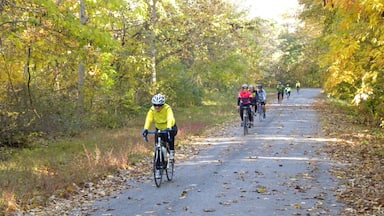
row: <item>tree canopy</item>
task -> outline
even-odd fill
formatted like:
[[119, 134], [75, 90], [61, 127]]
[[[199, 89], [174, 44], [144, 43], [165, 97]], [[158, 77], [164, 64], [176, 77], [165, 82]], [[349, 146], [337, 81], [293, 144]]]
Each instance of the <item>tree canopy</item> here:
[[384, 37], [382, 33], [384, 30], [384, 6], [382, 2], [373, 0], [369, 1], [359, 0], [355, 1], [343, 0], [318, 0], [316, 1], [298, 0], [303, 6], [303, 10], [301, 14], [301, 19], [305, 22], [308, 35], [311, 35], [311, 42], [309, 45], [313, 54], [308, 56], [318, 67], [322, 78], [323, 88], [329, 96], [349, 101], [356, 105], [360, 112], [365, 118], [363, 121], [374, 125], [383, 125], [384, 115], [384, 97], [382, 85], [384, 77], [383, 67], [384, 43]]
[[368, 114], [365, 121], [375, 124], [383, 120], [384, 107], [383, 84], [383, 4], [377, 1], [318, 0], [314, 1], [301, 0], [300, 22], [295, 26], [286, 25], [282, 27], [258, 18], [249, 19], [245, 11], [239, 11], [235, 5], [226, 0], [194, 1], [170, 0], [122, 0], [104, 1], [2, 0], [0, 4], [0, 112], [1, 124], [0, 137], [1, 143], [20, 143], [18, 137], [33, 134], [37, 135], [61, 132], [70, 134], [86, 128], [103, 127], [114, 128], [123, 126], [132, 117], [142, 112], [143, 105], [148, 105], [151, 95], [163, 92], [173, 106], [196, 106], [211, 98], [211, 92], [233, 92], [243, 83], [255, 84], [260, 82], [272, 86], [278, 81], [290, 83], [300, 80], [303, 86], [314, 87], [322, 86], [328, 95], [355, 103], [360, 111]]
[[13, 143], [16, 134], [39, 132], [47, 133], [60, 131], [71, 133], [83, 128], [98, 127], [119, 127], [139, 112], [142, 106], [149, 103], [151, 95], [158, 92], [164, 93], [173, 105], [178, 106], [200, 105], [209, 96], [209, 92], [234, 90], [241, 82], [249, 82], [247, 74], [256, 68], [255, 60], [258, 56], [259, 19], [245, 19], [246, 13], [237, 10], [234, 5], [223, 0], [203, 1], [138, 0], [88, 1], [69, 1], [12, 0], [0, 2], [0, 48], [1, 52], [0, 65], [0, 113], [2, 125], [0, 133], [2, 143]]

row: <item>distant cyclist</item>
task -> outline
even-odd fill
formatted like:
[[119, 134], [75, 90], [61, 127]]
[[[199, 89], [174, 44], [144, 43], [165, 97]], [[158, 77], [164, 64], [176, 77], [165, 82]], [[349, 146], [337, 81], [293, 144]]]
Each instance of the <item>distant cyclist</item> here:
[[278, 103], [281, 103], [282, 99], [283, 101], [284, 95], [284, 87], [282, 83], [280, 82], [278, 82], [278, 84], [276, 88], [277, 91]]
[[287, 84], [285, 90], [285, 94], [286, 92], [287, 99], [289, 99], [291, 92], [291, 88], [289, 84]]
[[298, 93], [299, 93], [301, 85], [299, 81], [297, 81], [295, 85], [297, 92]]
[[[253, 99], [253, 97], [252, 93], [248, 90], [248, 85], [243, 83], [241, 91], [239, 92], [237, 102], [239, 112], [240, 110], [241, 126], [244, 126], [243, 117], [243, 113], [244, 109], [242, 108], [247, 108], [248, 113], [250, 122], [253, 122], [253, 116], [251, 112], [251, 108], [252, 104], [251, 103]], [[249, 128], [251, 125], [250, 123]]]
[[267, 94], [265, 90], [265, 88], [264, 90], [262, 84], [258, 84], [257, 89], [258, 87], [257, 94], [257, 101], [259, 101], [263, 111], [263, 118], [266, 118], [266, 108], [265, 103], [266, 105]]

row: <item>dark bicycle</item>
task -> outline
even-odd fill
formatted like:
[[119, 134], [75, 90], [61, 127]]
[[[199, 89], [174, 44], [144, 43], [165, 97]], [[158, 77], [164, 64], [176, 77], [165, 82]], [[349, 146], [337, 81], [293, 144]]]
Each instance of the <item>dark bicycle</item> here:
[[259, 118], [259, 121], [262, 121], [264, 117], [264, 114], [261, 102], [259, 101], [257, 101], [257, 106], [256, 104], [257, 108], [257, 114]]
[[286, 92], [286, 96], [287, 100], [289, 100], [291, 93], [291, 91], [286, 91], [285, 94]]
[[[155, 183], [157, 187], [160, 187], [162, 180], [164, 171], [164, 169], [166, 174], [168, 181], [171, 181], [173, 177], [174, 171], [174, 160], [169, 159], [170, 154], [169, 143], [163, 140], [163, 136], [168, 136], [168, 140], [170, 139], [169, 132], [167, 131], [163, 131], [159, 130], [157, 131], [149, 131], [148, 134], [153, 134], [158, 139], [155, 139], [155, 147], [153, 165], [153, 171]], [[148, 142], [148, 138], [146, 135], [144, 140]], [[159, 172], [159, 175], [157, 175], [157, 172]]]
[[251, 126], [251, 122], [249, 118], [249, 116], [251, 111], [251, 107], [245, 106], [242, 107], [243, 113], [243, 122], [242, 124], [244, 132], [244, 136], [248, 134], [248, 128], [252, 127]]

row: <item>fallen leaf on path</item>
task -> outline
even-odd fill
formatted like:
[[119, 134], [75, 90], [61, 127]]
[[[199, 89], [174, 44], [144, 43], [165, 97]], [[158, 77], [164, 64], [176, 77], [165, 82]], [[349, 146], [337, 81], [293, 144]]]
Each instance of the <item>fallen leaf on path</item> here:
[[203, 209], [204, 212], [215, 212], [217, 210], [210, 208], [208, 209]]
[[302, 209], [302, 206], [298, 204], [294, 204], [294, 207], [297, 209]]
[[265, 188], [261, 188], [256, 191], [259, 193], [266, 193], [266, 189]]
[[220, 202], [218, 203], [225, 206], [229, 206], [232, 204], [228, 201], [226, 202]]
[[180, 198], [181, 199], [185, 199], [187, 195], [187, 191], [185, 190], [183, 191], [182, 192]]

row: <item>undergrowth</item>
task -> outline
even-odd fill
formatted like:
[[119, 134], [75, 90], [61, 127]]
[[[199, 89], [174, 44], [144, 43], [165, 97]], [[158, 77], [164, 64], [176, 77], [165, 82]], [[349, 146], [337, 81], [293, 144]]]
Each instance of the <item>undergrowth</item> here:
[[[52, 140], [42, 139], [27, 148], [21, 149], [0, 149], [0, 209], [5, 215], [20, 209], [26, 210], [47, 205], [50, 197], [54, 196], [64, 198], [69, 198], [76, 193], [76, 188], [81, 187], [88, 182], [95, 182], [111, 173], [124, 169], [130, 169], [152, 153], [152, 142], [144, 143], [141, 131], [144, 123], [145, 114], [129, 121], [127, 128], [113, 129], [96, 129], [84, 132], [77, 136]], [[176, 140], [176, 145], [180, 147], [189, 135], [202, 135], [207, 130], [229, 120], [224, 117], [233, 114], [235, 107], [235, 100], [226, 100], [219, 104], [211, 103], [205, 106], [186, 108], [174, 108], [175, 116], [179, 130]], [[135, 169], [141, 169], [138, 165]]]

